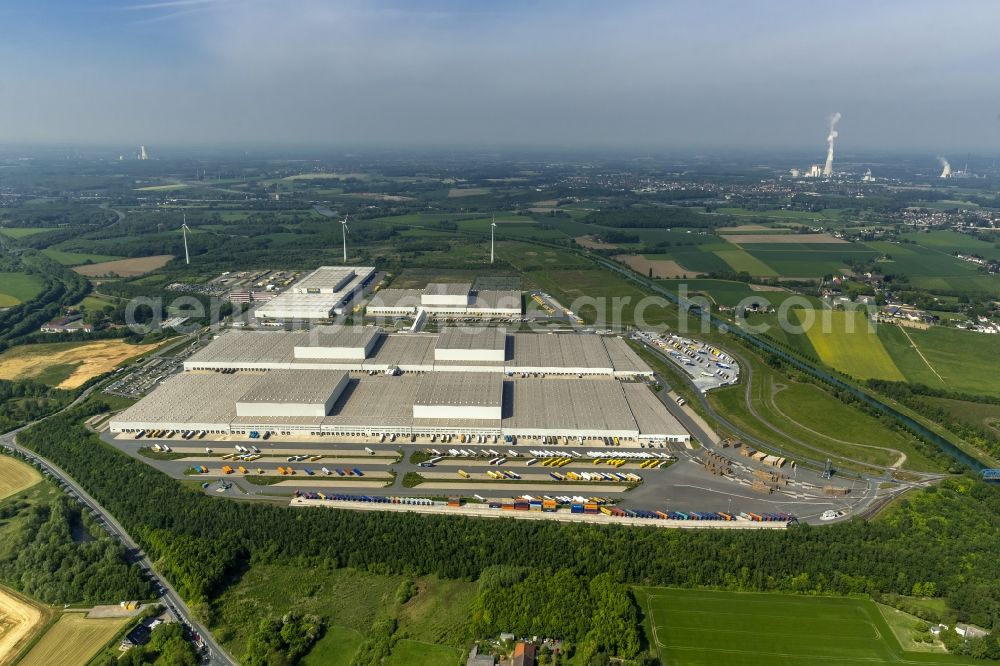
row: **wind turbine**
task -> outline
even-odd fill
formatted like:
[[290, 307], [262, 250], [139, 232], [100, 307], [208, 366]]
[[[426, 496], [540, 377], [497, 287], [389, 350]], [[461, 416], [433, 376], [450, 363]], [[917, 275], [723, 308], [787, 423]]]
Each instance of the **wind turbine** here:
[[490, 263], [493, 264], [495, 257], [495, 248], [494, 243], [495, 229], [497, 225], [495, 221], [495, 215], [494, 213], [491, 225], [491, 259]]
[[347, 262], [347, 256], [346, 235], [349, 230], [348, 225], [348, 215], [345, 215], [345, 218], [341, 222], [342, 227], [343, 243], [343, 260], [346, 265]]
[[186, 223], [186, 213], [183, 214], [182, 231], [185, 253], [185, 262], [188, 266], [190, 263], [187, 239], [187, 232], [189, 231], [189, 227]]

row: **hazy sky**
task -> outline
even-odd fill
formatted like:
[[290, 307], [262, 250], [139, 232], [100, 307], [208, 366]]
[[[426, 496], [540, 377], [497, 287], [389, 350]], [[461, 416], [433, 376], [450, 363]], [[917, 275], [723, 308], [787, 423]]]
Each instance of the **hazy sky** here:
[[981, 2], [782, 2], [718, 1], [412, 2], [283, 0], [0, 0], [0, 141], [146, 144], [300, 142], [339, 144], [696, 148], [815, 148], [822, 156], [828, 115], [841, 111], [840, 150], [892, 149], [1000, 151], [1000, 2]]

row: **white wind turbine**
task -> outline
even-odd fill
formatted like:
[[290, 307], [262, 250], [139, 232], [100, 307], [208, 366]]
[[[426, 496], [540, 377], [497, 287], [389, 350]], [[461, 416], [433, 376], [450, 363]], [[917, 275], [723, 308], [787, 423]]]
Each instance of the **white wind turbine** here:
[[494, 241], [495, 233], [495, 229], [497, 225], [495, 221], [495, 215], [494, 213], [491, 225], [491, 264], [495, 263], [494, 262], [495, 256], [495, 246]]
[[341, 222], [342, 227], [343, 243], [343, 260], [346, 265], [347, 262], [347, 256], [346, 235], [349, 231], [348, 224], [348, 215], [345, 215], [345, 218]]
[[190, 263], [187, 239], [187, 232], [189, 231], [189, 227], [186, 223], [186, 213], [183, 214], [182, 231], [185, 253], [185, 262], [188, 266]]

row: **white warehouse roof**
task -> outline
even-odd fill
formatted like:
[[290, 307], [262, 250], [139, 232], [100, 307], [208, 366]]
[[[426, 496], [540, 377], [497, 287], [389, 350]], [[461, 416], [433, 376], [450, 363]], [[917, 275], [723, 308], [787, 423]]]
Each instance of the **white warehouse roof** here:
[[269, 371], [263, 374], [256, 383], [239, 398], [238, 403], [297, 403], [310, 404], [327, 402], [334, 393], [338, 393], [346, 375], [344, 371], [313, 372], [280, 369]]

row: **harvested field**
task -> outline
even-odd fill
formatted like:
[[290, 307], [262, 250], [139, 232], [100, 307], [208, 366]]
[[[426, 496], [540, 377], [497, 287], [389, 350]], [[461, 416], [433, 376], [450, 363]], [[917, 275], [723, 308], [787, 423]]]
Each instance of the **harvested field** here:
[[99, 277], [113, 275], [124, 277], [131, 277], [145, 274], [161, 268], [173, 259], [173, 255], [157, 255], [146, 257], [130, 258], [78, 266], [73, 269], [77, 273], [89, 277]]
[[485, 195], [491, 192], [491, 188], [451, 188], [448, 193], [448, 198], [456, 198]]
[[575, 240], [580, 246], [590, 249], [617, 249], [618, 245], [598, 241], [592, 236], [587, 235], [576, 237]]
[[48, 666], [56, 663], [62, 666], [85, 666], [118, 632], [131, 618], [111, 618], [89, 619], [82, 612], [64, 614], [31, 649], [19, 663], [23, 666]]
[[731, 243], [740, 245], [757, 243], [770, 244], [786, 243], [791, 244], [849, 244], [849, 242], [826, 233], [810, 234], [762, 234], [739, 234], [721, 235], [725, 240]]
[[695, 272], [685, 268], [674, 260], [656, 259], [650, 259], [642, 255], [617, 255], [613, 258], [624, 263], [637, 272], [647, 277], [652, 270], [652, 279], [666, 278], [677, 278], [695, 274]]
[[732, 233], [737, 234], [741, 234], [755, 231], [766, 232], [775, 228], [757, 224], [747, 224], [731, 227], [723, 227], [717, 230], [721, 234]]
[[41, 475], [31, 466], [8, 456], [1, 456], [0, 461], [0, 501], [34, 485], [41, 480]]
[[0, 587], [0, 666], [5, 666], [12, 663], [16, 655], [43, 625], [47, 614], [45, 609], [6, 589]]
[[137, 345], [128, 344], [122, 340], [111, 339], [85, 343], [60, 343], [23, 345], [12, 348], [0, 355], [0, 379], [35, 379], [62, 389], [77, 388], [92, 378], [112, 370], [126, 360], [156, 348], [157, 344]]
[[779, 286], [775, 285], [764, 285], [758, 284], [748, 283], [748, 287], [753, 291], [758, 292], [789, 292], [790, 290], [784, 287]]

